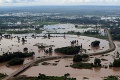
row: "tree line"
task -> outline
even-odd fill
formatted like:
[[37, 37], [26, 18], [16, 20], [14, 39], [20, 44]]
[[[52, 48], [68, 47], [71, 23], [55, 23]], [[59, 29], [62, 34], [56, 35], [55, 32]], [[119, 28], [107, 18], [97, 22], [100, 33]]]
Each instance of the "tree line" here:
[[65, 54], [70, 55], [78, 54], [80, 50], [80, 46], [74, 46], [76, 47], [67, 46], [69, 47], [56, 48], [55, 51], [56, 52]]
[[2, 55], [0, 55], [0, 62], [3, 62], [8, 61], [17, 57], [18, 58], [24, 58], [32, 56], [36, 53], [32, 52], [26, 53], [18, 52], [8, 52]]

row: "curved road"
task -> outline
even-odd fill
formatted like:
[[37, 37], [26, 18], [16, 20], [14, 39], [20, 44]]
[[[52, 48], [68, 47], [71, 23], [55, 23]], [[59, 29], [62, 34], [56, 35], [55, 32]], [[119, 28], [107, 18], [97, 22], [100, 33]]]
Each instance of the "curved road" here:
[[[72, 58], [75, 56], [71, 55], [66, 56], [68, 55], [64, 56], [56, 56], [46, 57], [42, 57], [38, 59], [36, 59], [26, 64], [25, 64], [17, 70], [8, 76], [4, 79], [2, 80], [9, 80], [14, 77], [21, 73], [23, 71], [27, 69], [31, 66], [32, 66], [33, 63], [40, 61], [41, 62], [47, 60], [55, 59], [64, 58]], [[110, 47], [111, 48], [107, 50], [102, 52], [94, 53], [89, 54], [91, 55], [98, 55], [108, 53], [115, 50], [116, 47], [115, 46], [113, 42], [110, 34], [108, 29], [106, 27], [105, 30], [107, 34]]]

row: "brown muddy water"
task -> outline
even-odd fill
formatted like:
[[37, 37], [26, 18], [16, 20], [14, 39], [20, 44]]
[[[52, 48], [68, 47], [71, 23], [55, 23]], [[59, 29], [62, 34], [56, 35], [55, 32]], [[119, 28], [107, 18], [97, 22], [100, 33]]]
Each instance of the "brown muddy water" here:
[[[78, 40], [79, 41], [79, 45], [83, 44], [83, 48], [87, 49], [87, 53], [85, 54], [90, 54], [90, 53], [103, 51], [109, 49], [109, 42], [105, 40], [89, 37], [83, 36], [77, 37], [79, 36], [71, 35], [66, 35], [66, 36], [65, 40], [63, 37], [56, 37], [49, 39], [44, 39], [41, 37], [36, 37], [36, 39], [31, 37], [32, 34], [27, 34], [28, 37], [27, 38], [27, 43], [26, 41], [24, 45], [21, 41], [19, 44], [17, 38], [9, 39], [2, 38], [0, 41], [0, 55], [2, 55], [4, 51], [5, 52], [10, 52], [23, 51], [23, 48], [27, 47], [30, 53], [30, 51], [36, 52], [35, 53], [35, 54], [34, 58], [29, 58], [25, 59], [25, 60], [24, 64], [38, 57], [45, 56], [51, 56], [62, 55], [64, 54], [56, 53], [54, 52], [50, 54], [51, 53], [44, 53], [44, 51], [39, 49], [37, 48], [39, 47], [33, 46], [33, 45], [37, 43], [44, 43], [48, 45], [55, 45], [55, 47], [53, 47], [53, 49], [61, 47], [70, 46], [70, 41], [74, 40]], [[55, 66], [55, 67], [59, 67], [58, 69], [56, 68], [57, 70], [61, 70], [59, 71], [57, 71], [53, 69], [55, 69], [54, 67], [54, 66], [48, 66], [50, 67], [44, 66], [45, 67], [41, 66], [32, 67], [24, 73], [22, 74], [25, 75], [32, 76], [30, 75], [37, 76], [39, 72], [43, 73], [48, 74], [52, 72], [53, 74], [50, 75], [53, 75], [55, 74], [59, 76], [62, 75], [67, 72], [68, 73], [67, 71], [71, 71], [69, 72], [73, 78], [74, 77], [80, 76], [80, 72], [83, 73], [85, 71], [89, 71], [91, 73], [92, 70], [85, 70], [81, 71], [75, 69], [69, 68], [64, 68], [64, 66], [67, 64], [65, 63], [69, 63], [69, 60], [68, 62], [65, 60], [61, 60], [57, 66]], [[0, 63], [0, 73], [5, 73], [9, 75], [10, 74], [16, 70], [21, 66], [22, 66], [22, 65], [11, 67], [6, 67], [6, 63]], [[100, 42], [100, 48], [98, 49], [91, 49], [91, 47], [89, 46], [92, 41], [96, 41], [94, 40], [100, 40], [101, 44]], [[13, 35], [13, 37], [15, 36], [19, 36], [21, 38], [25, 36], [26, 36], [26, 35], [26, 34], [22, 34], [18, 35]], [[79, 72], [75, 73], [76, 71], [80, 71]], [[62, 35], [57, 35], [60, 36]], [[65, 65], [64, 65], [61, 64], [65, 64]], [[53, 70], [55, 71], [50, 71]], [[47, 70], [49, 71], [46, 71]], [[62, 72], [63, 71], [65, 72]], [[57, 74], [58, 73], [60, 74]]]
[[[49, 76], [62, 76], [67, 73], [70, 73], [71, 76], [69, 77], [73, 77], [78, 79], [76, 80], [85, 80], [82, 78], [86, 77], [90, 79], [87, 80], [102, 80], [102, 78], [108, 76], [113, 75], [120, 76], [120, 68], [101, 68], [85, 69], [75, 69], [70, 67], [66, 67], [64, 66], [68, 66], [72, 64], [73, 64], [73, 62], [71, 58], [67, 59], [63, 59], [54, 60], [45, 61], [51, 64], [56, 63], [58, 64], [56, 66], [50, 65], [44, 66], [46, 65], [41, 65], [41, 63], [39, 63], [39, 66], [34, 66], [30, 68], [19, 75], [35, 76], [38, 76], [39, 73], [45, 74]], [[115, 57], [115, 54], [113, 53], [115, 53], [119, 50], [120, 52], [120, 47], [117, 45], [120, 45], [120, 42], [116, 42], [115, 40], [116, 48], [117, 46], [116, 50], [106, 55], [106, 53], [103, 57], [102, 55], [96, 56], [91, 56], [89, 61], [87, 62], [93, 62], [95, 58], [106, 59], [106, 61], [102, 61], [102, 65], [108, 66], [110, 63], [111, 61], [112, 63]], [[54, 62], [57, 61], [58, 61], [59, 60], [59, 62]]]

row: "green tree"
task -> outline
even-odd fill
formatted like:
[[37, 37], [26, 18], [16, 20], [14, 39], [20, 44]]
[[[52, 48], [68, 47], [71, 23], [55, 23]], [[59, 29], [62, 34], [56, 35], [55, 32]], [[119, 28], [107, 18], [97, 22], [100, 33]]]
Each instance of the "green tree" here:
[[82, 56], [78, 54], [74, 56], [73, 61], [74, 62], [78, 62], [82, 61]]
[[102, 66], [101, 65], [101, 60], [97, 58], [95, 58], [94, 61], [94, 65]]
[[113, 66], [114, 67], [120, 67], [120, 58], [118, 59], [114, 59]]
[[91, 46], [95, 47], [98, 46], [99, 46], [100, 42], [101, 41], [93, 41], [91, 44]]
[[23, 64], [24, 60], [25, 59], [17, 58], [17, 57], [13, 59], [8, 62], [8, 65], [12, 66], [17, 65]]
[[28, 48], [26, 47], [22, 50], [26, 52], [28, 51]]

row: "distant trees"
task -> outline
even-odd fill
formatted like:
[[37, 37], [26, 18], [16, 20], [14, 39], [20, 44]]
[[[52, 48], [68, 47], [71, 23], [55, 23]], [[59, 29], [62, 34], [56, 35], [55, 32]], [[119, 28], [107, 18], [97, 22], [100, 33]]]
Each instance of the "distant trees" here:
[[95, 24], [99, 21], [97, 20], [92, 18], [86, 17], [81, 17], [83, 18], [70, 19], [63, 18], [57, 19], [52, 19], [50, 20], [61, 22], [71, 23], [76, 24], [84, 24], [82, 23], [87, 24]]
[[100, 42], [101, 41], [93, 41], [92, 43], [91, 41], [91, 46], [94, 47], [95, 47], [99, 46]]
[[75, 25], [75, 28], [78, 28], [78, 25]]
[[60, 77], [54, 76], [47, 76], [44, 74], [39, 74], [39, 76], [34, 80], [76, 80], [76, 78], [67, 78], [67, 76], [71, 75], [68, 73], [66, 74], [65, 75]]
[[110, 28], [110, 32], [112, 36], [113, 40], [120, 40], [120, 28]]
[[82, 35], [80, 34], [82, 33], [73, 31], [69, 31], [65, 34], [71, 34], [78, 35]]
[[120, 34], [112, 34], [113, 41], [114, 40], [120, 40]]
[[75, 33], [79, 36], [81, 33], [79, 32]]

